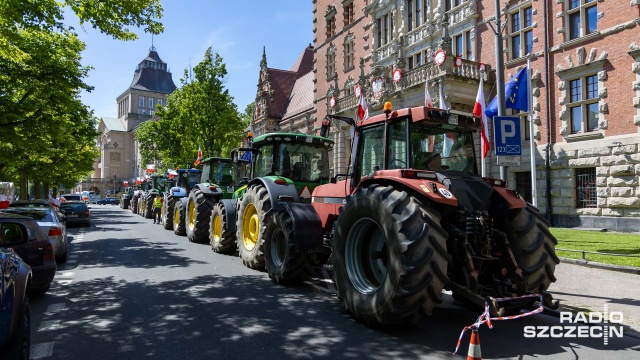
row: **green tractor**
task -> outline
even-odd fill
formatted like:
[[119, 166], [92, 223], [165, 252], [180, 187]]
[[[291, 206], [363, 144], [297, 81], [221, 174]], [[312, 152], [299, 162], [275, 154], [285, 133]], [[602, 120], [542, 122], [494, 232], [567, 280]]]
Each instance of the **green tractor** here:
[[249, 162], [242, 160], [233, 161], [229, 158], [211, 157], [202, 161], [203, 167], [200, 182], [193, 187], [187, 197], [176, 201], [174, 208], [174, 232], [179, 235], [186, 235], [189, 241], [203, 243], [209, 241], [211, 212], [214, 206], [219, 200], [232, 198], [237, 186], [241, 184], [243, 178], [245, 178]]
[[[168, 170], [167, 173], [168, 181], [167, 186], [170, 190], [165, 193], [161, 211], [162, 215], [162, 223], [165, 230], [174, 230], [174, 205], [178, 200], [187, 196], [191, 190], [200, 179], [202, 171], [201, 170], [192, 168], [193, 169], [186, 169]], [[184, 227], [184, 221], [182, 226]]]
[[328, 151], [335, 145], [332, 140], [324, 137], [291, 133], [270, 133], [255, 138], [252, 147], [255, 157], [252, 164], [251, 180], [244, 186], [236, 191], [232, 199], [219, 201], [212, 213], [211, 228], [211, 244], [214, 251], [222, 253], [232, 253], [237, 249], [243, 262], [248, 268], [263, 269], [265, 264], [262, 248], [265, 231], [272, 221], [272, 209], [280, 202], [310, 203], [311, 194], [315, 187], [329, 182], [329, 160]]
[[133, 196], [134, 188], [131, 186], [125, 186], [122, 191], [122, 194], [120, 200], [119, 206], [123, 209], [129, 209]]
[[163, 174], [153, 173], [145, 183], [146, 187], [146, 191], [142, 192], [140, 198], [140, 205], [139, 214], [144, 217], [150, 219], [153, 217], [153, 201], [156, 196], [163, 196], [166, 188], [167, 177]]

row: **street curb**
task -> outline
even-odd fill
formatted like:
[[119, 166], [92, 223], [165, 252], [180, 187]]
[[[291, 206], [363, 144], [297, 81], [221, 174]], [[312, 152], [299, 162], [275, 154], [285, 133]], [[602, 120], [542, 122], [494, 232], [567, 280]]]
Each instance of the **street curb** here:
[[607, 264], [589, 261], [587, 260], [580, 260], [568, 258], [558, 257], [563, 262], [582, 266], [620, 272], [629, 273], [631, 274], [640, 275], [640, 267], [634, 267], [618, 265]]

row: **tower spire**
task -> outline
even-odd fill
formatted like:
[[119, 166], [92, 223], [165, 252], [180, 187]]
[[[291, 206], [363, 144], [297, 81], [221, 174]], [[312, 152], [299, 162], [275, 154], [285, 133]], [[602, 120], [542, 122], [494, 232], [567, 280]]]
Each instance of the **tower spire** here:
[[151, 34], [151, 46], [149, 50], [152, 51], [156, 51], [156, 48], [155, 48], [153, 40], [154, 40], [153, 37], [154, 39], [154, 34]]

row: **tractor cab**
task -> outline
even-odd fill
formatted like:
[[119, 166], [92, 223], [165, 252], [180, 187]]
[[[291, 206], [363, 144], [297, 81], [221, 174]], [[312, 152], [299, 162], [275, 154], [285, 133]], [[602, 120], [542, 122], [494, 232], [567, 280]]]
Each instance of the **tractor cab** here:
[[252, 178], [268, 176], [277, 176], [287, 178], [296, 183], [300, 182], [304, 183], [321, 184], [329, 181], [329, 161], [328, 150], [333, 147], [333, 141], [323, 137], [300, 134], [273, 133], [257, 137], [253, 142], [252, 147], [259, 150], [254, 163]]

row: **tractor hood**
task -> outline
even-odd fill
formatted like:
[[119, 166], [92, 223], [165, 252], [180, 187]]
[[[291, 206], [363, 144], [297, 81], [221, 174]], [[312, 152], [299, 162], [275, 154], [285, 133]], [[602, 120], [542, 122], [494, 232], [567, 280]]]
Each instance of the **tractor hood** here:
[[488, 211], [491, 206], [494, 190], [490, 184], [480, 176], [463, 173], [437, 173], [438, 179], [456, 198], [459, 205], [465, 208], [470, 212], [477, 210], [484, 211]]

